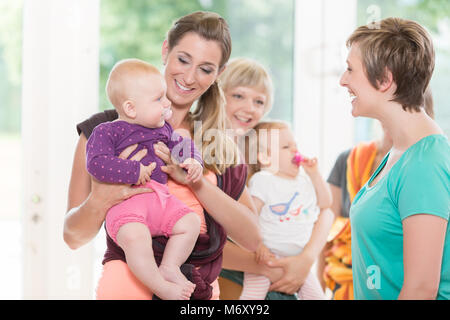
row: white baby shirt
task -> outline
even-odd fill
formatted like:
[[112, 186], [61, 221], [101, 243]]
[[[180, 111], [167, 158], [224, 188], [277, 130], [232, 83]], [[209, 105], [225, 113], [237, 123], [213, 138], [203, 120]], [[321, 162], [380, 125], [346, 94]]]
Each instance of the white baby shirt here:
[[264, 244], [275, 254], [282, 256], [290, 256], [299, 254], [310, 239], [314, 225], [320, 212], [317, 202], [315, 190], [310, 178], [301, 170], [296, 179], [288, 179], [277, 176], [267, 171], [262, 170], [254, 174], [249, 181], [249, 188], [251, 195], [256, 197], [263, 201], [264, 205], [261, 210], [259, 217], [259, 222]]

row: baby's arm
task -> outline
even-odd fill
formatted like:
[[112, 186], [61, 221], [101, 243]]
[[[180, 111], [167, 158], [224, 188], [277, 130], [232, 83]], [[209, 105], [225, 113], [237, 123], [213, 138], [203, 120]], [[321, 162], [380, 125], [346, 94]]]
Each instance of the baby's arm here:
[[318, 168], [318, 162], [316, 157], [311, 159], [305, 157], [301, 163], [301, 164], [310, 178], [315, 189], [317, 200], [317, 205], [322, 209], [331, 207], [332, 202], [332, 196], [331, 191], [328, 185], [322, 176]]
[[192, 158], [187, 158], [184, 162], [180, 164], [180, 167], [187, 170], [188, 173], [186, 177], [188, 183], [192, 182], [194, 183], [199, 181], [203, 174], [203, 167], [201, 163], [200, 163], [196, 160]]
[[197, 161], [201, 165], [203, 165], [202, 157], [200, 152], [196, 147], [192, 139], [182, 136], [178, 132], [173, 132], [170, 140], [167, 146], [171, 152], [172, 159], [175, 159], [175, 163], [184, 163], [188, 159], [192, 159]]
[[100, 125], [95, 128], [90, 137], [87, 143], [86, 150], [86, 163], [88, 172], [99, 181], [110, 183], [135, 184], [140, 180], [141, 165], [138, 161], [122, 159], [114, 155], [114, 145], [113, 134], [108, 135], [109, 131], [107, 126]]
[[173, 132], [172, 135], [171, 140], [168, 145], [168, 147], [171, 152], [172, 158], [175, 158], [175, 163], [179, 163], [180, 167], [187, 170], [188, 173], [186, 179], [190, 182], [195, 182], [199, 181], [203, 174], [203, 163], [202, 159], [201, 154], [195, 146], [194, 142], [190, 138], [182, 136], [176, 132]]

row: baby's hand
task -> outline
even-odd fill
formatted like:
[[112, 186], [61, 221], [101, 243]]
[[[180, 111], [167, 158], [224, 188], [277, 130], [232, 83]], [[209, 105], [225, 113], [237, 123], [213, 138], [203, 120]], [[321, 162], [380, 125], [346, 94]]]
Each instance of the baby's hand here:
[[255, 253], [255, 259], [257, 263], [263, 263], [268, 261], [273, 258], [275, 258], [274, 254], [262, 243], [261, 243]]
[[142, 185], [146, 183], [151, 181], [151, 175], [156, 166], [156, 162], [153, 162], [148, 165], [149, 166], [144, 166], [141, 162], [140, 165], [140, 172], [138, 182], [135, 184], [138, 185]]
[[179, 164], [180, 167], [187, 170], [187, 174], [186, 179], [188, 184], [189, 183], [193, 182], [194, 183], [199, 181], [202, 176], [203, 172], [203, 168], [201, 164], [196, 160], [192, 158], [187, 158], [183, 163]]
[[304, 168], [306, 173], [309, 174], [318, 172], [318, 161], [316, 157], [312, 158], [303, 157], [301, 164]]

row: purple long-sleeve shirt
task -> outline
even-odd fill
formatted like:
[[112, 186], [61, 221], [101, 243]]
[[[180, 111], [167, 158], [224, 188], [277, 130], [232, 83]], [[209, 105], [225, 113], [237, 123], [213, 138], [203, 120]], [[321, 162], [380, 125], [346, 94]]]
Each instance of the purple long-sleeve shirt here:
[[[167, 183], [167, 175], [159, 168], [166, 164], [158, 157], [155, 154], [153, 145], [160, 141], [166, 144], [170, 150], [173, 157], [180, 163], [189, 158], [193, 158], [202, 164], [201, 155], [194, 145], [193, 141], [180, 135], [173, 131], [172, 127], [166, 122], [162, 128], [149, 128], [119, 120], [100, 124], [95, 128], [88, 140], [86, 149], [87, 167], [88, 172], [97, 179], [103, 182], [113, 183], [134, 184], [138, 182], [140, 171], [140, 163], [146, 166], [153, 162], [156, 162], [156, 168], [152, 171], [151, 179], [163, 184]], [[124, 149], [133, 144], [138, 144], [138, 148], [125, 160], [117, 157]], [[128, 160], [135, 154], [144, 148], [148, 150], [146, 156], [140, 161]]]

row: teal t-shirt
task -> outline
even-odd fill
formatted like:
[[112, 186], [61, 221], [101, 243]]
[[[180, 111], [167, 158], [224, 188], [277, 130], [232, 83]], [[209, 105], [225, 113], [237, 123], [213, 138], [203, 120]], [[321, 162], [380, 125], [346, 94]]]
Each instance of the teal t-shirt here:
[[[448, 221], [450, 212], [450, 148], [448, 140], [444, 135], [431, 135], [422, 139], [407, 149], [386, 175], [381, 178], [374, 186], [368, 187], [387, 162], [389, 152], [385, 157], [380, 165], [369, 180], [360, 190], [353, 201], [350, 212], [352, 245], [352, 253], [354, 292], [355, 299], [375, 300], [390, 300], [397, 299], [402, 287], [404, 275], [403, 264], [403, 235], [402, 220], [416, 214], [429, 214], [441, 217]], [[440, 282], [437, 299], [450, 299], [450, 223], [447, 228], [442, 260]]]

